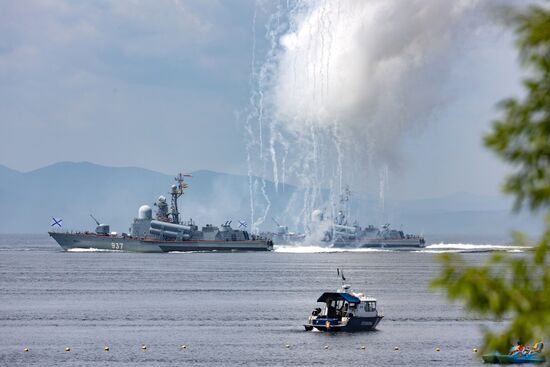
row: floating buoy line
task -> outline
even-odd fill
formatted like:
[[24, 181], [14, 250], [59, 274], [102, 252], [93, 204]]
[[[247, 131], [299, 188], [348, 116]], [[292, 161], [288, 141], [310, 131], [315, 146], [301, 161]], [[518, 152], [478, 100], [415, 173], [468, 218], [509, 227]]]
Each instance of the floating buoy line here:
[[[180, 350], [185, 350], [189, 348], [186, 344], [182, 344], [178, 346]], [[148, 346], [145, 344], [141, 344], [140, 349], [144, 351], [148, 349]], [[108, 352], [110, 351], [110, 347], [106, 344], [103, 348], [104, 352]], [[30, 351], [29, 347], [25, 347], [22, 349], [24, 353], [28, 353]], [[70, 352], [71, 348], [67, 345], [64, 349], [65, 352]], [[287, 343], [283, 346], [287, 349], [290, 349], [292, 345]], [[358, 348], [361, 350], [365, 350], [368, 348], [364, 345], [362, 345]], [[436, 353], [437, 352], [441, 352], [441, 348], [439, 346], [434, 349]], [[394, 346], [393, 349], [395, 351], [399, 351], [401, 347], [397, 346]], [[329, 345], [324, 345], [323, 349], [327, 350], [331, 349]], [[474, 353], [478, 353], [478, 348], [473, 348], [472, 351]]]

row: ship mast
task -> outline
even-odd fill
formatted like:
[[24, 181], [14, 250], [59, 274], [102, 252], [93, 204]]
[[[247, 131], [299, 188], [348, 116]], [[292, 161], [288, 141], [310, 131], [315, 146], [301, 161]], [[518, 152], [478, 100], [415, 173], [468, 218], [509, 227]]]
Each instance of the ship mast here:
[[188, 188], [188, 184], [184, 181], [184, 177], [192, 177], [192, 175], [179, 173], [175, 178], [177, 185], [172, 185], [171, 192], [170, 191], [171, 197], [171, 209], [172, 223], [179, 224], [180, 222], [178, 206], [178, 200], [180, 196], [184, 194], [184, 189]]
[[350, 205], [351, 191], [347, 184], [340, 196], [340, 205], [338, 214], [335, 223], [341, 225], [348, 225], [347, 220], [350, 217], [351, 213]]

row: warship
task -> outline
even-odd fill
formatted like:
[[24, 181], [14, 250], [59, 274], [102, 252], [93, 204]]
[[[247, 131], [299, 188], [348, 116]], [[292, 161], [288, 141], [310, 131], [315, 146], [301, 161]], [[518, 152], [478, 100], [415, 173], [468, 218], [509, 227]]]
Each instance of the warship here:
[[[380, 227], [376, 227], [373, 225], [368, 225], [363, 228], [356, 223], [350, 226], [345, 220], [345, 215], [341, 212], [339, 212], [335, 223], [329, 225], [328, 229], [324, 231], [322, 241], [324, 242], [331, 243], [333, 247], [342, 248], [348, 247], [363, 248], [412, 249], [425, 247], [425, 240], [422, 235], [412, 234], [406, 234], [401, 230], [397, 230], [390, 228], [390, 224], [385, 224]], [[314, 216], [319, 215], [319, 213], [314, 213]]]
[[[377, 248], [400, 249], [412, 249], [425, 247], [425, 240], [422, 235], [405, 233], [401, 230], [397, 230], [390, 228], [390, 224], [385, 224], [379, 227], [373, 225], [369, 225], [362, 227], [357, 223], [350, 225], [339, 220], [333, 223], [324, 219], [323, 213], [319, 211], [314, 211], [312, 217], [317, 218], [311, 224], [309, 235], [298, 233], [288, 231], [286, 226], [278, 226], [277, 233], [271, 233], [271, 239], [275, 245], [299, 245], [310, 239], [319, 244], [323, 244], [335, 248]], [[339, 219], [344, 219], [343, 215], [339, 212]]]
[[177, 184], [172, 185], [170, 190], [171, 204], [169, 209], [166, 197], [161, 195], [154, 205], [157, 209], [153, 220], [153, 209], [148, 205], [143, 205], [139, 208], [138, 213], [131, 226], [130, 233], [121, 233], [111, 232], [108, 224], [101, 223], [91, 215], [97, 225], [95, 232], [65, 232], [51, 231], [47, 233], [65, 250], [87, 249], [155, 253], [168, 252], [207, 251], [273, 251], [273, 242], [268, 238], [249, 233], [245, 230], [231, 228], [231, 221], [227, 221], [218, 227], [208, 223], [200, 229], [192, 219], [185, 221], [180, 221], [180, 213], [178, 207], [178, 200], [188, 186], [184, 178], [191, 176], [180, 174], [175, 178]]
[[307, 235], [288, 231], [288, 227], [281, 225], [274, 220], [277, 225], [277, 232], [270, 235], [275, 245], [290, 244], [300, 244], [307, 240], [312, 240], [318, 244], [324, 244], [330, 247], [339, 248], [377, 248], [400, 249], [412, 249], [425, 247], [425, 240], [422, 235], [405, 233], [401, 230], [397, 230], [390, 228], [390, 224], [385, 224], [379, 227], [372, 225], [368, 225], [362, 228], [356, 221], [351, 224], [348, 222], [349, 212], [349, 202], [351, 193], [348, 187], [340, 200], [340, 210], [331, 218], [325, 215], [325, 211], [317, 209], [312, 212]]

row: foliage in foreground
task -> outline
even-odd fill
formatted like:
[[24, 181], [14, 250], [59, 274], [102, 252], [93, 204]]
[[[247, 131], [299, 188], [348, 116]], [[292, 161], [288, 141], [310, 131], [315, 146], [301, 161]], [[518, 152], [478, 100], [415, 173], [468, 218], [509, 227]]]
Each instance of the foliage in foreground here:
[[468, 266], [460, 256], [449, 254], [443, 254], [439, 257], [444, 264], [439, 278], [432, 282], [433, 286], [445, 288], [449, 298], [463, 301], [467, 309], [486, 317], [492, 317], [498, 320], [509, 318], [509, 323], [505, 329], [497, 332], [485, 331], [484, 350], [498, 350], [504, 353], [519, 339], [524, 343], [540, 341], [550, 336], [550, 268], [547, 257], [550, 234], [550, 229], [544, 235], [532, 253], [525, 257], [511, 257], [501, 253], [496, 254], [490, 257], [482, 267]]
[[[494, 123], [492, 132], [485, 137], [485, 144], [514, 167], [514, 171], [506, 180], [503, 190], [516, 196], [515, 209], [519, 210], [526, 203], [531, 210], [543, 209], [548, 211], [550, 207], [550, 9], [543, 6], [532, 6], [526, 10], [514, 13], [512, 20], [523, 62], [530, 75], [523, 83], [526, 94], [522, 100], [511, 98], [500, 103], [504, 116]], [[495, 253], [483, 266], [470, 266], [458, 255], [445, 254], [440, 257], [442, 267], [439, 277], [432, 282], [433, 287], [444, 289], [450, 299], [462, 301], [468, 310], [483, 316], [507, 321], [503, 330], [485, 332], [484, 350], [498, 350], [504, 352], [519, 339], [524, 343], [545, 340], [550, 345], [550, 264], [548, 257], [550, 238], [550, 214], [546, 222], [546, 230], [532, 253], [521, 257]], [[545, 348], [547, 356], [550, 348]], [[518, 238], [519, 245], [524, 242]]]

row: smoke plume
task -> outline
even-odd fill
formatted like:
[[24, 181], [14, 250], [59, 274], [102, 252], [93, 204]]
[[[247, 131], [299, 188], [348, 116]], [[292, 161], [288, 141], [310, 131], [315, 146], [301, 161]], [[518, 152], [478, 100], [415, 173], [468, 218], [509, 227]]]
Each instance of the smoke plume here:
[[[297, 214], [297, 221], [307, 218], [313, 209], [321, 207], [334, 211], [347, 184], [355, 185], [356, 190], [369, 177], [380, 177], [380, 198], [383, 208], [384, 192], [389, 173], [398, 155], [403, 136], [426, 122], [449, 97], [446, 84], [454, 60], [482, 22], [489, 3], [476, 0], [337, 0], [297, 0], [278, 5], [268, 22], [266, 35], [270, 45], [265, 58], [255, 71], [251, 104], [247, 122], [247, 133], [257, 142], [249, 145], [249, 171], [272, 177], [276, 185], [289, 179], [304, 188], [303, 198], [295, 200], [301, 208]], [[329, 197], [323, 194], [323, 188], [331, 189]], [[260, 205], [261, 197], [257, 195], [254, 205]]]
[[276, 121], [281, 121], [283, 127], [297, 137], [308, 133], [307, 124], [328, 131], [336, 124], [344, 140], [366, 147], [365, 155], [374, 154], [381, 159], [389, 156], [409, 127], [424, 122], [445, 99], [445, 83], [453, 56], [462, 46], [471, 18], [480, 7], [477, 0], [442, 1], [438, 0], [342, 0], [338, 1], [302, 1], [299, 10], [289, 16], [289, 30], [280, 37], [281, 47], [271, 91]]

